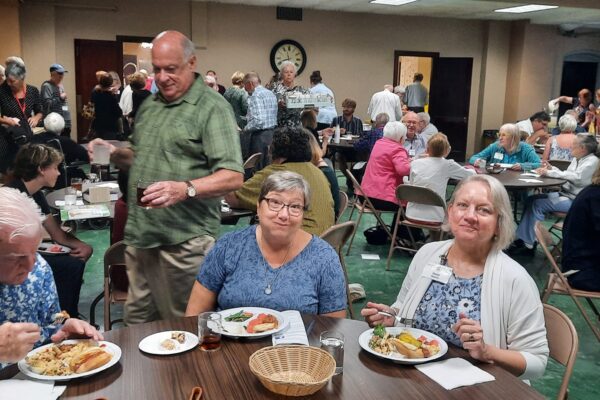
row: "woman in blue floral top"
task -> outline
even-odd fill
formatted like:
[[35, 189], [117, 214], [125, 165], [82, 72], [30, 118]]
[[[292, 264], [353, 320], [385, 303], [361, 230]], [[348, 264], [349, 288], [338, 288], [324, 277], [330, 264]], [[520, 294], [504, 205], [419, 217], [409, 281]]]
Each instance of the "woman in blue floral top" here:
[[[508, 194], [499, 181], [487, 175], [475, 175], [466, 178], [458, 185], [448, 205], [448, 227], [456, 239], [430, 243], [422, 247], [414, 257], [395, 303], [391, 306], [369, 302], [361, 313], [371, 326], [379, 324], [394, 326], [395, 319], [377, 313], [383, 311], [398, 315], [404, 324], [435, 333], [447, 342], [465, 348], [473, 359], [495, 363], [523, 379], [538, 377], [544, 372], [549, 352], [542, 306], [536, 285], [525, 269], [501, 251], [510, 244], [515, 231]], [[431, 272], [434, 266], [446, 273], [447, 280]]]

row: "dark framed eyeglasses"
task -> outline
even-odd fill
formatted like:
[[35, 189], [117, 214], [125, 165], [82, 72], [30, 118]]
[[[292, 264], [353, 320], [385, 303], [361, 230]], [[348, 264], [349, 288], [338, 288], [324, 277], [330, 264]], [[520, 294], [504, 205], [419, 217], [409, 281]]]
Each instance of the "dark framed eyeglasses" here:
[[305, 207], [301, 204], [287, 204], [276, 199], [270, 198], [263, 198], [267, 203], [269, 210], [275, 212], [280, 212], [284, 207], [288, 207], [288, 213], [292, 216], [298, 216], [302, 215]]

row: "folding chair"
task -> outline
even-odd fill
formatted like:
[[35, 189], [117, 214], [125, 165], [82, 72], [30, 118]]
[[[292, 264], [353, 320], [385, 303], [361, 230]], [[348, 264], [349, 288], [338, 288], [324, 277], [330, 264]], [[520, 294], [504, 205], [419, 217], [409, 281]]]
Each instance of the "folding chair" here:
[[551, 165], [556, 167], [562, 171], [566, 170], [571, 163], [571, 161], [563, 160], [558, 160], [552, 159], [547, 162]]
[[[351, 220], [354, 210], [357, 209], [359, 213], [355, 228], [354, 228], [346, 254], [349, 255], [353, 240], [362, 217], [364, 213], [373, 214], [377, 220], [379, 225], [383, 227], [390, 239], [392, 239], [392, 234], [387, 226], [381, 218], [382, 213], [396, 212], [394, 211], [389, 211], [379, 210], [374, 207], [372, 203], [364, 192], [361, 186], [348, 168], [345, 173], [348, 178], [353, 184], [355, 192], [357, 196], [355, 200], [353, 208], [349, 217], [349, 220]], [[364, 200], [360, 201], [358, 195], [361, 195]]]
[[340, 220], [348, 205], [349, 200], [348, 196], [344, 191], [340, 190], [339, 193], [339, 207], [338, 214], [336, 217], [336, 222], [334, 223], [339, 224]]
[[[386, 269], [389, 270], [391, 258], [394, 250], [398, 249], [416, 253], [418, 250], [418, 246], [412, 234], [410, 228], [427, 229], [432, 232], [437, 232], [438, 236], [437, 240], [441, 240], [443, 236], [442, 223], [433, 223], [425, 221], [414, 220], [407, 217], [404, 209], [400, 207], [395, 223], [390, 247], [387, 260]], [[432, 190], [426, 187], [419, 186], [408, 184], [402, 184], [397, 187], [396, 192], [396, 196], [400, 203], [405, 202], [409, 202], [424, 205], [441, 207], [446, 214], [446, 204], [445, 200]], [[399, 227], [404, 226], [408, 229], [411, 247], [409, 247], [396, 243], [396, 239]]]
[[260, 161], [262, 157], [262, 153], [258, 152], [258, 153], [253, 154], [244, 162], [243, 167], [243, 168], [245, 172], [245, 176], [248, 179], [254, 175], [258, 162]]
[[599, 342], [600, 340], [600, 330], [589, 317], [578, 298], [579, 297], [585, 298], [588, 303], [598, 318], [600, 318], [600, 313], [591, 299], [600, 299], [600, 292], [594, 292], [581, 290], [572, 288], [568, 282], [567, 277], [578, 271], [572, 270], [563, 273], [549, 250], [549, 246], [553, 245], [552, 237], [546, 228], [538, 221], [535, 225], [535, 230], [536, 238], [543, 250], [551, 266], [551, 271], [548, 276], [548, 280], [542, 295], [542, 302], [546, 303], [550, 295], [554, 293], [563, 295], [567, 295], [571, 297], [587, 323], [590, 327]]
[[346, 284], [347, 300], [347, 304], [351, 319], [354, 319], [354, 317], [350, 295], [349, 281], [346, 267], [342, 251], [343, 247], [354, 231], [356, 226], [356, 223], [352, 221], [346, 221], [348, 222], [332, 226], [324, 232], [322, 233], [320, 237], [331, 245], [337, 251], [343, 270]]
[[566, 400], [568, 395], [568, 386], [575, 362], [578, 349], [578, 334], [571, 320], [562, 311], [555, 307], [544, 303], [544, 316], [547, 333], [547, 337], [550, 354], [550, 357], [565, 367], [562, 382], [557, 395], [557, 400]]

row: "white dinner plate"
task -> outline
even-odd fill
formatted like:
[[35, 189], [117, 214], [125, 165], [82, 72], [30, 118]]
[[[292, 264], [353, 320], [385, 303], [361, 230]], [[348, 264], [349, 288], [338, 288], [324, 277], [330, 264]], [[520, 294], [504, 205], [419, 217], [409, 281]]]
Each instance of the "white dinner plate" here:
[[[37, 252], [43, 255], [54, 255], [67, 254], [71, 252], [71, 248], [57, 244], [53, 242], [42, 242], [38, 247]], [[61, 249], [57, 251], [52, 251], [55, 245], [57, 249]]]
[[500, 166], [503, 168], [510, 168], [515, 164], [504, 163], [500, 163]]
[[[169, 355], [178, 354], [195, 348], [199, 342], [197, 335], [184, 331], [164, 331], [150, 335], [141, 340], [138, 346], [141, 351], [155, 355]], [[183, 344], [176, 341], [176, 348], [172, 350], [167, 350], [160, 346], [161, 342], [166, 339], [171, 339], [171, 332], [181, 332], [185, 333], [185, 341]]]
[[409, 359], [398, 353], [393, 352], [389, 355], [385, 355], [377, 352], [369, 347], [369, 342], [373, 334], [373, 329], [365, 330], [359, 337], [359, 345], [366, 351], [380, 358], [390, 360], [396, 363], [413, 365], [427, 362], [438, 359], [447, 353], [448, 349], [447, 343], [437, 335], [428, 332], [420, 329], [404, 327], [386, 327], [386, 331], [393, 335], [397, 335], [404, 331], [408, 331], [415, 337], [425, 336], [429, 339], [436, 339], [440, 345], [440, 352], [432, 357], [415, 359]]
[[[72, 379], [84, 377], [96, 374], [113, 366], [120, 360], [122, 352], [119, 346], [113, 343], [104, 341], [99, 341], [98, 344], [103, 347], [103, 349], [112, 355], [112, 359], [106, 364], [96, 369], [82, 373], [63, 376], [54, 376], [37, 374], [33, 371], [24, 359], [20, 360], [18, 363], [18, 369], [24, 374], [29, 377], [41, 380], [63, 381], [67, 381]], [[55, 344], [51, 343], [37, 348], [29, 352], [26, 356], [31, 356]], [[70, 344], [89, 339], [77, 339], [75, 340], [66, 340], [60, 343], [62, 344]]]
[[[289, 322], [285, 316], [279, 312], [268, 308], [252, 307], [239, 307], [220, 311], [222, 318], [223, 329], [221, 330], [222, 335], [235, 338], [259, 338], [266, 337], [281, 331], [286, 328]], [[279, 323], [277, 328], [267, 331], [259, 333], [250, 333], [246, 332], [245, 327], [252, 320], [256, 318], [260, 313], [270, 314], [276, 317]], [[249, 319], [243, 322], [229, 322], [225, 321], [225, 318], [242, 310], [253, 313], [253, 316]]]

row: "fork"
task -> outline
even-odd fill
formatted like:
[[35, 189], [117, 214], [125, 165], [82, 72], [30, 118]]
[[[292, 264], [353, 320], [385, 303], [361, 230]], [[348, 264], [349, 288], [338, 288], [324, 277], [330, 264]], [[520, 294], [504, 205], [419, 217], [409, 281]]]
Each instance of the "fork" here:
[[397, 322], [403, 325], [412, 325], [412, 319], [406, 319], [388, 312], [382, 311], [378, 311], [378, 314], [394, 318]]

